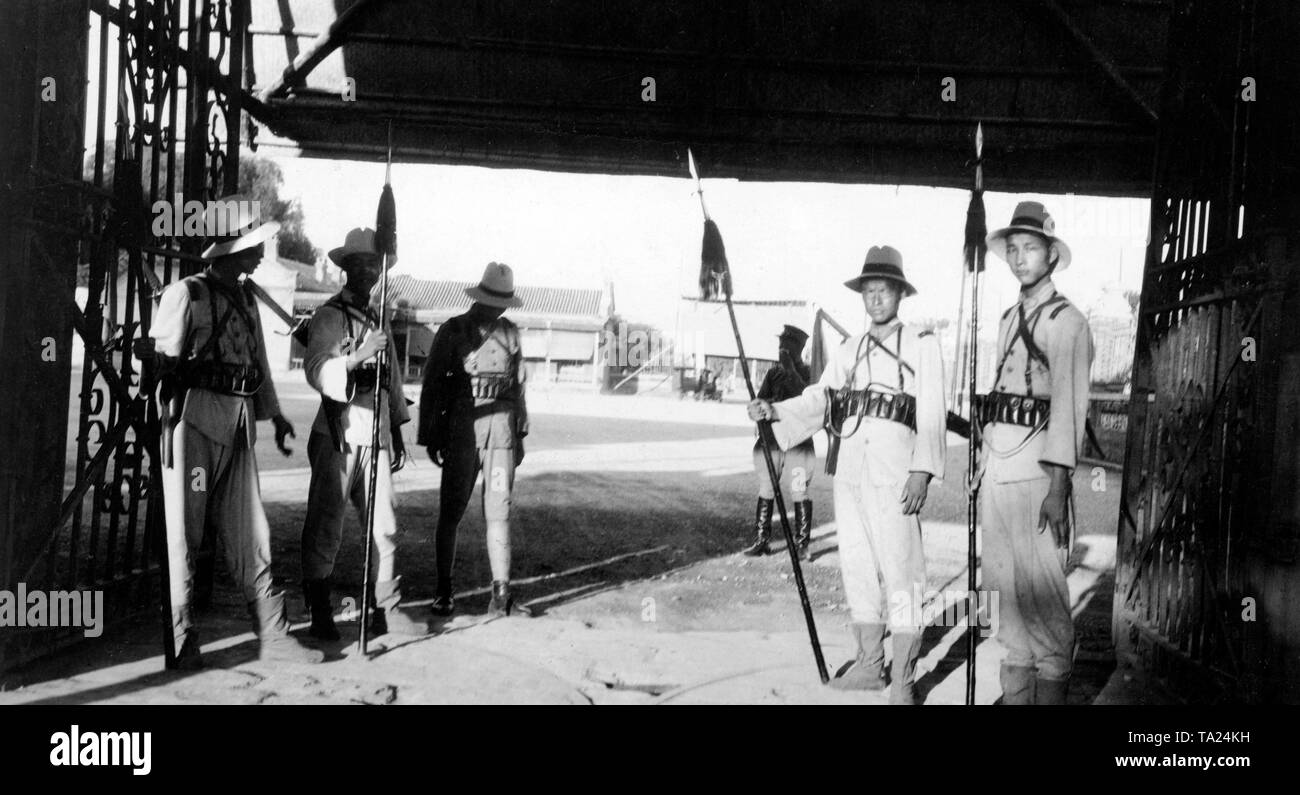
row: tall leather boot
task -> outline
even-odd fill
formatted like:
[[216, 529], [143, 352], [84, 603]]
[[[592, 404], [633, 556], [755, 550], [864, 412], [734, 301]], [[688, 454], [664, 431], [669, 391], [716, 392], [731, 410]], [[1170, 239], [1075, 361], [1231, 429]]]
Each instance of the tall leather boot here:
[[759, 497], [757, 502], [755, 522], [756, 539], [753, 544], [742, 551], [744, 556], [762, 556], [769, 553], [769, 543], [771, 535], [771, 529], [774, 499], [767, 499]]
[[191, 628], [186, 631], [180, 648], [175, 651], [175, 660], [170, 666], [166, 666], [169, 670], [186, 671], [198, 670], [205, 667], [200, 648], [199, 634], [197, 629]]
[[915, 679], [915, 670], [921, 647], [922, 635], [918, 632], [896, 632], [892, 633], [893, 658], [891, 665], [891, 687], [890, 704], [915, 705], [914, 683]]
[[884, 659], [883, 641], [885, 629], [884, 624], [870, 624], [854, 622], [851, 626], [858, 649], [856, 658], [852, 667], [842, 675], [830, 681], [829, 687], [839, 690], [858, 690], [877, 691], [883, 689], [886, 684], [883, 677]]
[[1035, 703], [1035, 668], [1028, 666], [1022, 666], [1008, 665], [1004, 663], [1001, 667], [999, 677], [1002, 690], [1002, 705], [1030, 705]]
[[532, 617], [532, 611], [527, 607], [517, 603], [511, 595], [509, 581], [492, 581], [492, 594], [489, 609], [490, 613], [503, 617], [512, 615], [520, 617]]
[[799, 560], [809, 560], [809, 550], [811, 539], [812, 517], [812, 501], [806, 499], [795, 503], [795, 542]]
[[420, 636], [429, 634], [430, 627], [427, 621], [414, 616], [400, 606], [401, 595], [400, 590], [400, 577], [396, 577], [392, 580], [379, 582], [374, 585], [374, 614], [371, 621], [372, 635], [377, 636], [390, 632], [403, 635]]
[[304, 646], [288, 632], [289, 627], [284, 608], [284, 593], [279, 593], [260, 600], [255, 600], [249, 603], [249, 611], [254, 620], [254, 627], [259, 639], [259, 659], [263, 661], [277, 661], [299, 663], [318, 663], [323, 661], [325, 653]]
[[1038, 705], [1064, 705], [1066, 701], [1066, 695], [1068, 687], [1069, 679], [1046, 679], [1037, 675], [1035, 684], [1033, 704]]
[[323, 579], [305, 579], [303, 583], [305, 599], [311, 614], [311, 624], [309, 630], [309, 635], [315, 638], [327, 641], [336, 641], [340, 639], [340, 635], [335, 624], [332, 613], [332, 606], [330, 600], [330, 586], [328, 581]]

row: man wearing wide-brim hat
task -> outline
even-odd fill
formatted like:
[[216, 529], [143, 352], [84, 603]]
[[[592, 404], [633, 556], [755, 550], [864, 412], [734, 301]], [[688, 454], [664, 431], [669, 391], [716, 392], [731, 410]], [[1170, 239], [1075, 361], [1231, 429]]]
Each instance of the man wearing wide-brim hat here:
[[479, 283], [464, 289], [473, 302], [468, 311], [447, 321], [438, 329], [425, 365], [420, 405], [418, 443], [426, 448], [432, 460], [442, 467], [440, 508], [435, 537], [437, 582], [433, 613], [442, 617], [454, 613], [453, 567], [458, 526], [469, 503], [478, 473], [483, 473], [482, 502], [485, 517], [488, 555], [493, 581], [489, 611], [498, 616], [530, 616], [528, 608], [517, 602], [510, 588], [511, 548], [510, 517], [515, 468], [524, 458], [523, 438], [528, 434], [528, 417], [525, 400], [523, 356], [518, 328], [503, 313], [524, 304], [515, 293], [513, 272], [507, 264], [489, 263]]
[[232, 578], [242, 589], [259, 638], [261, 659], [294, 662], [320, 662], [324, 654], [304, 647], [289, 635], [282, 593], [273, 593], [271, 571], [271, 534], [260, 496], [255, 450], [256, 420], [272, 419], [277, 446], [286, 456], [285, 437], [294, 435], [292, 426], [281, 414], [268, 363], [258, 308], [245, 278], [255, 272], [280, 224], [259, 220], [256, 201], [237, 195], [209, 203], [204, 220], [209, 243], [202, 256], [211, 262], [202, 273], [182, 279], [165, 289], [148, 337], [136, 342], [136, 355], [152, 365], [162, 384], [160, 399], [164, 420], [162, 476], [166, 517], [173, 632], [177, 668], [190, 669], [202, 667], [198, 632], [193, 618], [194, 560], [207, 524], [218, 529]]
[[[795, 542], [800, 559], [807, 559], [812, 529], [812, 502], [807, 493], [814, 473], [816, 453], [811, 437], [787, 451], [773, 450], [773, 463], [779, 479], [785, 474], [795, 513]], [[778, 361], [770, 367], [764, 377], [757, 394], [760, 399], [771, 401], [784, 400], [801, 394], [811, 381], [810, 369], [802, 360], [802, 352], [809, 335], [798, 327], [786, 324], [778, 338]], [[760, 441], [756, 441], [753, 451], [754, 470], [757, 479], [758, 493], [755, 522], [756, 541], [741, 553], [749, 557], [769, 554], [774, 502], [774, 492]]]
[[[329, 251], [328, 257], [346, 273], [346, 285], [313, 313], [303, 367], [308, 383], [321, 394], [321, 406], [316, 415], [308, 445], [312, 473], [301, 545], [303, 586], [311, 617], [310, 634], [325, 641], [340, 639], [332, 617], [331, 580], [342, 539], [347, 501], [353, 503], [364, 529], [367, 513], [369, 475], [373, 457], [377, 466], [372, 555], [373, 612], [365, 618], [371, 635], [390, 633], [424, 635], [430, 626], [401, 608], [400, 578], [396, 574], [396, 523], [392, 474], [403, 466], [406, 455], [400, 427], [410, 419], [402, 389], [403, 380], [394, 343], [388, 335], [375, 288], [383, 274], [382, 258], [375, 250], [373, 228], [354, 228], [347, 233], [344, 244]], [[380, 447], [374, 448], [373, 427], [378, 377], [376, 362], [379, 351], [387, 349], [387, 410], [380, 420]]]
[[834, 689], [877, 690], [884, 688], [884, 639], [887, 628], [892, 638], [890, 701], [897, 704], [914, 704], [914, 681], [923, 625], [920, 599], [925, 590], [925, 565], [919, 518], [931, 479], [943, 477], [946, 452], [946, 416], [943, 364], [937, 339], [931, 330], [899, 320], [897, 310], [902, 299], [917, 292], [903, 272], [901, 253], [889, 246], [871, 247], [859, 275], [844, 284], [861, 295], [870, 323], [867, 333], [851, 336], [835, 349], [820, 380], [795, 397], [775, 404], [759, 399], [749, 405], [751, 419], [769, 419], [781, 448], [787, 449], [825, 428], [831, 436], [826, 473], [833, 475], [833, 491], [841, 570], [858, 654], [830, 684]]
[[997, 640], [1008, 650], [1000, 669], [1003, 704], [1064, 704], [1074, 653], [1074, 631], [1065, 569], [1072, 532], [1067, 520], [1071, 478], [1085, 429], [1090, 387], [1091, 337], [1086, 317], [1058, 292], [1051, 276], [1071, 265], [1071, 250], [1056, 233], [1054, 221], [1041, 202], [1019, 202], [1009, 225], [988, 235], [988, 250], [1005, 261], [1020, 285], [1019, 300], [1001, 316], [995, 382], [989, 395], [977, 396], [975, 406], [983, 436], [978, 478], [983, 539], [982, 564], [984, 589], [1001, 594]]

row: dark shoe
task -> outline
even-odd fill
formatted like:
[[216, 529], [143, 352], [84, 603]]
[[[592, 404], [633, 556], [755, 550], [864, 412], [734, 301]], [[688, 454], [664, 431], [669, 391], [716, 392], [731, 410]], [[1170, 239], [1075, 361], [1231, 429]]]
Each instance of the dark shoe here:
[[1033, 704], [1038, 705], [1066, 705], [1066, 696], [1069, 678], [1060, 680], [1052, 679], [1046, 679], [1037, 675], [1035, 684]]
[[771, 535], [771, 529], [774, 500], [759, 497], [757, 502], [755, 522], [756, 539], [753, 544], [742, 551], [743, 555], [752, 557], [765, 555], [769, 553], [769, 543]]
[[201, 669], [205, 667], [201, 654], [199, 638], [197, 630], [191, 629], [186, 634], [182, 646], [176, 653], [175, 659], [169, 669], [179, 671], [192, 671]]
[[[372, 623], [374, 630], [371, 634], [376, 636], [391, 632], [402, 635], [421, 636], [429, 634], [430, 626], [426, 620], [413, 616], [401, 607], [400, 576], [388, 581], [375, 583], [375, 608]], [[378, 631], [382, 623], [383, 631]]]
[[341, 638], [333, 619], [329, 581], [321, 579], [309, 579], [304, 581], [304, 592], [306, 601], [311, 614], [311, 624], [309, 630], [309, 635], [315, 638], [326, 641], [336, 641]]
[[1002, 705], [1030, 705], [1035, 703], [1035, 668], [1027, 666], [1016, 666], [1003, 664], [1000, 669], [999, 679], [1002, 691]]
[[883, 677], [884, 661], [883, 641], [885, 629], [884, 624], [868, 624], [854, 622], [852, 629], [858, 648], [857, 656], [849, 669], [828, 684], [832, 689], [878, 691], [885, 688], [886, 683]]
[[281, 593], [249, 603], [249, 611], [254, 620], [254, 626], [259, 638], [259, 659], [263, 661], [273, 661], [309, 664], [323, 662], [324, 652], [304, 646], [288, 632], [289, 625], [284, 613], [284, 595]]
[[439, 617], [448, 617], [454, 614], [455, 607], [453, 595], [437, 595], [431, 605], [430, 610], [433, 615]]
[[919, 632], [914, 632], [896, 632], [892, 633], [893, 659], [891, 665], [891, 683], [890, 704], [915, 705], [914, 684], [915, 670], [921, 647], [921, 636]]
[[811, 539], [812, 515], [812, 500], [804, 500], [795, 503], [795, 540], [798, 559], [804, 561], [809, 560], [809, 550]]
[[503, 617], [512, 615], [520, 617], [532, 617], [532, 610], [516, 602], [511, 595], [509, 583], [505, 581], [494, 581], [492, 585], [492, 596], [488, 611], [493, 615]]

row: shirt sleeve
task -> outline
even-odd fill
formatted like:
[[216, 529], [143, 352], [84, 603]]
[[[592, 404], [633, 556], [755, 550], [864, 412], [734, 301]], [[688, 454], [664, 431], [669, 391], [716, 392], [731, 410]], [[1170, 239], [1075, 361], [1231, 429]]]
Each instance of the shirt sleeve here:
[[186, 343], [191, 320], [191, 305], [188, 286], [183, 280], [171, 284], [163, 293], [160, 299], [158, 311], [152, 321], [150, 334], [154, 341], [156, 353], [175, 360], [181, 357]]
[[937, 337], [931, 334], [917, 339], [915, 390], [917, 431], [909, 470], [913, 472], [925, 472], [940, 480], [944, 477], [946, 458], [946, 439], [947, 411], [945, 399], [945, 383], [941, 353]]
[[848, 340], [837, 348], [818, 382], [805, 388], [800, 395], [774, 404], [779, 419], [772, 426], [775, 437], [783, 450], [787, 450], [810, 438], [819, 430], [823, 429], [827, 404], [826, 389], [837, 389], [843, 385], [846, 375], [846, 350], [851, 347]]
[[447, 362], [453, 343], [452, 321], [448, 321], [439, 328], [432, 342], [424, 368], [418, 414], [417, 445], [432, 446], [442, 442], [442, 415], [445, 410], [447, 382], [445, 377]]
[[1074, 309], [1060, 322], [1055, 322], [1048, 328], [1046, 351], [1050, 371], [1051, 389], [1050, 415], [1040, 462], [1062, 466], [1072, 470], [1077, 465], [1077, 452], [1083, 440], [1090, 392], [1090, 367], [1093, 355], [1091, 335], [1086, 320]]
[[[255, 300], [249, 297], [250, 311], [255, 327], [254, 331], [258, 348], [258, 362], [264, 376], [262, 384], [253, 397], [254, 415], [255, 420], [265, 420], [273, 418], [281, 413], [278, 401], [278, 397], [270, 369], [261, 317], [260, 309]], [[247, 295], [241, 291], [240, 296]]]
[[346, 366], [347, 354], [342, 351], [342, 341], [347, 335], [347, 322], [342, 312], [328, 306], [322, 306], [314, 313], [310, 322], [308, 348], [304, 358], [304, 370], [308, 384], [325, 397], [338, 402], [348, 402], [350, 398], [350, 375]]

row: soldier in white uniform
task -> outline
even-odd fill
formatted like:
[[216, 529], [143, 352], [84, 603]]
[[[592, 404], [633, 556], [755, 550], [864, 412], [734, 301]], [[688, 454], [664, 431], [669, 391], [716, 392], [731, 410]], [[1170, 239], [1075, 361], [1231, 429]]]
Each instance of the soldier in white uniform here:
[[898, 320], [897, 310], [902, 298], [917, 293], [903, 275], [901, 254], [887, 246], [870, 248], [861, 274], [844, 284], [861, 294], [872, 325], [866, 334], [852, 336], [837, 348], [820, 381], [796, 397], [773, 404], [759, 399], [750, 404], [750, 418], [774, 420], [773, 431], [784, 450], [826, 428], [833, 437], [827, 456], [827, 474], [833, 475], [833, 492], [842, 575], [858, 650], [855, 662], [830, 684], [836, 689], [877, 690], [885, 687], [883, 642], [887, 624], [892, 636], [891, 703], [912, 704], [915, 667], [920, 648], [923, 606], [915, 602], [925, 590], [925, 564], [919, 517], [932, 478], [943, 478], [946, 452], [946, 414], [943, 369], [938, 340], [931, 331]]
[[[311, 663], [323, 660], [322, 652], [304, 647], [288, 634], [283, 593], [272, 593], [270, 528], [261, 502], [255, 454], [256, 420], [273, 420], [277, 447], [287, 456], [284, 438], [293, 435], [292, 425], [281, 415], [266, 356], [256, 299], [240, 278], [253, 273], [263, 258], [265, 244], [280, 227], [276, 222], [259, 224], [248, 198], [236, 194], [211, 205], [204, 220], [210, 237], [218, 238], [202, 254], [212, 263], [201, 273], [170, 285], [163, 294], [149, 337], [136, 341], [136, 356], [150, 364], [160, 380], [164, 426], [162, 467], [176, 668], [201, 668], [200, 642], [191, 611], [195, 558], [207, 523], [218, 530], [232, 578], [241, 585], [260, 640], [260, 659]], [[236, 210], [223, 218], [233, 220], [233, 230], [221, 230], [217, 223], [224, 213], [221, 203]]]
[[[311, 635], [328, 641], [340, 638], [332, 616], [330, 580], [341, 543], [347, 501], [354, 503], [364, 529], [372, 454], [378, 457], [371, 575], [374, 611], [368, 618], [370, 635], [381, 635], [388, 631], [418, 635], [428, 633], [428, 623], [400, 610], [400, 579], [395, 573], [396, 527], [392, 474], [404, 465], [406, 454], [400, 427], [410, 419], [402, 388], [402, 380], [395, 346], [381, 327], [379, 312], [372, 295], [382, 273], [381, 257], [374, 250], [374, 230], [357, 228], [348, 232], [343, 246], [331, 250], [328, 257], [347, 273], [347, 285], [318, 309], [311, 318], [304, 368], [308, 383], [322, 395], [308, 444], [312, 475], [302, 536], [303, 587], [312, 618]], [[376, 388], [376, 355], [386, 347], [388, 352], [387, 414], [381, 418], [379, 451], [373, 451], [373, 425]]]
[[1065, 570], [1071, 535], [1067, 514], [1072, 472], [1085, 430], [1093, 349], [1086, 317], [1057, 292], [1051, 276], [1071, 263], [1070, 249], [1056, 234], [1053, 221], [1040, 202], [1020, 202], [1010, 225], [988, 236], [989, 250], [1005, 260], [1021, 286], [1019, 301], [1001, 316], [998, 367], [992, 393], [978, 398], [976, 407], [982, 431], [980, 496], [983, 531], [983, 588], [1000, 593], [998, 642], [1008, 650], [1000, 672], [1004, 704], [1063, 704], [1074, 655], [1074, 632]]

